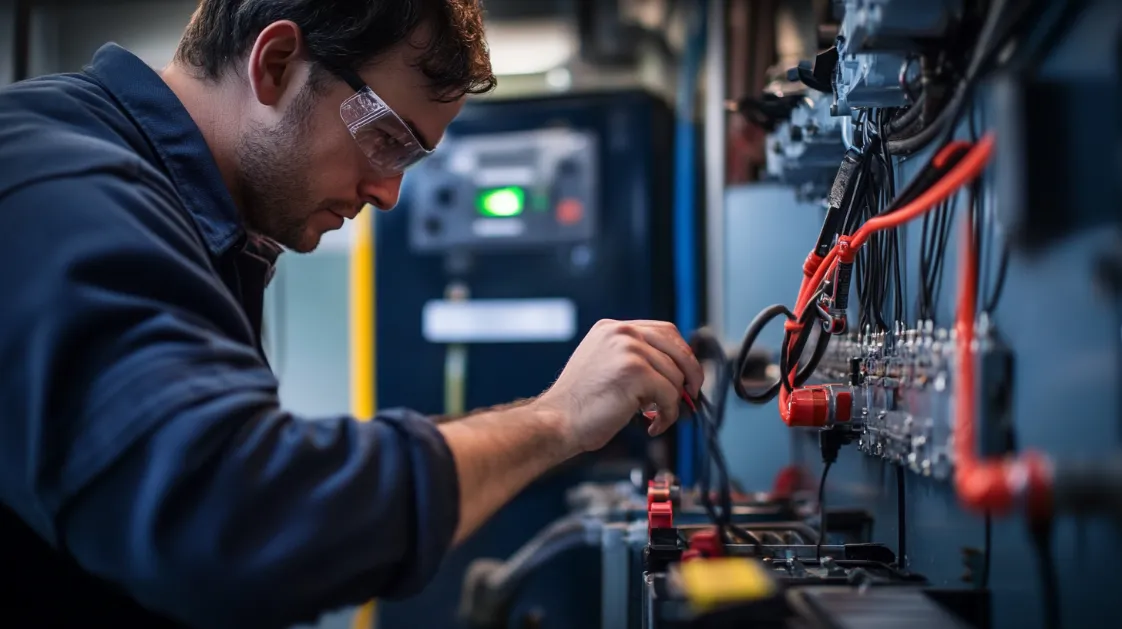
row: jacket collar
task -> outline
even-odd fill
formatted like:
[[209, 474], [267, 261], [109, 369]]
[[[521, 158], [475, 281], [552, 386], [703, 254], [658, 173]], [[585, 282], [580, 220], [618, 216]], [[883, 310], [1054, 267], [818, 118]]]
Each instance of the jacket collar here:
[[[201, 131], [173, 91], [153, 69], [132, 53], [115, 44], [107, 44], [98, 51], [85, 71], [99, 81], [117, 100], [145, 135], [153, 148], [163, 170], [170, 178], [200, 228], [211, 254], [219, 257], [244, 240], [245, 233], [236, 207]], [[273, 254], [269, 262], [274, 261], [280, 249], [268, 248]]]

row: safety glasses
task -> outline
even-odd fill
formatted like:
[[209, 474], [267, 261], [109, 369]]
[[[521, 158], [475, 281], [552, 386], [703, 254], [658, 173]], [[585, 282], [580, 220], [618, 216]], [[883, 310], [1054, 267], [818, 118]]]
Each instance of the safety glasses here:
[[383, 177], [396, 177], [434, 152], [425, 147], [416, 134], [356, 73], [346, 70], [334, 70], [335, 74], [353, 88], [356, 94], [345, 100], [340, 107], [340, 114], [350, 133], [376, 172]]

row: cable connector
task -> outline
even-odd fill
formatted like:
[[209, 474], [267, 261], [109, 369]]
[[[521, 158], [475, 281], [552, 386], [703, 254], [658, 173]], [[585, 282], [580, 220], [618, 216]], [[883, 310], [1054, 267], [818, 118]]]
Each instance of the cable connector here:
[[823, 463], [832, 465], [836, 461], [841, 448], [853, 442], [857, 436], [856, 432], [847, 427], [835, 427], [819, 431], [819, 442]]
[[725, 547], [717, 527], [698, 531], [691, 536], [688, 544], [690, 549], [682, 553], [682, 560], [685, 561], [693, 559], [718, 557], [725, 556]]
[[853, 264], [856, 259], [858, 251], [858, 247], [853, 246], [852, 237], [847, 235], [843, 235], [838, 238], [837, 246], [839, 264]]
[[801, 388], [792, 392], [788, 399], [788, 409], [787, 424], [792, 427], [810, 427], [821, 428], [849, 422], [853, 418], [854, 398], [851, 387], [842, 385], [821, 385]]
[[673, 529], [673, 509], [670, 502], [654, 502], [648, 508], [648, 529]]
[[818, 308], [823, 331], [832, 335], [842, 335], [848, 331], [847, 311], [853, 267], [852, 263], [840, 261], [835, 267], [833, 275], [827, 283], [825, 290], [818, 303]]

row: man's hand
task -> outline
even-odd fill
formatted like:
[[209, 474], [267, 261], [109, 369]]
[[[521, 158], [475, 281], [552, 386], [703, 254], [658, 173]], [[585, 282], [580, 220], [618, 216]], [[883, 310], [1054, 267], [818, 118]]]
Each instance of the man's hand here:
[[556, 410], [565, 421], [567, 430], [578, 450], [589, 451], [601, 448], [641, 409], [656, 403], [659, 411], [648, 432], [653, 436], [665, 432], [677, 419], [683, 389], [696, 399], [703, 383], [703, 370], [674, 324], [655, 321], [622, 321], [602, 320], [594, 326], [575, 351], [556, 383], [537, 400], [538, 405]]
[[460, 488], [460, 518], [455, 540], [461, 541], [536, 477], [574, 455], [603, 447], [641, 409], [657, 403], [660, 412], [648, 430], [653, 435], [661, 434], [676, 421], [683, 389], [696, 398], [702, 385], [703, 371], [673, 324], [650, 321], [600, 321], [584, 338], [553, 387], [531, 402], [493, 409], [438, 426], [455, 458]]

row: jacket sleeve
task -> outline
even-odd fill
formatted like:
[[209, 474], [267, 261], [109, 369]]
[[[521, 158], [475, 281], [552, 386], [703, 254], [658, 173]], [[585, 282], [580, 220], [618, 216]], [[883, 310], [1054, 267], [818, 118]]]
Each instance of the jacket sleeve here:
[[150, 609], [194, 627], [284, 627], [311, 620], [324, 611], [378, 597], [398, 597], [418, 591], [431, 577], [448, 548], [458, 522], [459, 490], [452, 454], [433, 423], [407, 410], [384, 412], [368, 423], [347, 417], [303, 418], [284, 411], [277, 401], [277, 381], [256, 352], [246, 319], [215, 273], [193, 226], [173, 207], [170, 192], [114, 175], [92, 175], [31, 185], [0, 199], [0, 354], [7, 374], [0, 385], [0, 498], [57, 549], [70, 555], [84, 570], [119, 587]]

